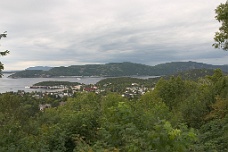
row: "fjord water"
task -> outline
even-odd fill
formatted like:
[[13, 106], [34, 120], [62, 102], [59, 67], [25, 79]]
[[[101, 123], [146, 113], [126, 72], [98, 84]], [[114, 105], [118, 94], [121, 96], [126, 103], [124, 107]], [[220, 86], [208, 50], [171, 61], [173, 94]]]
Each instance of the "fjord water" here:
[[7, 77], [11, 74], [4, 74], [2, 78], [0, 78], [0, 93], [8, 92], [12, 91], [15, 92], [19, 90], [24, 90], [27, 92], [35, 91], [39, 91], [39, 90], [27, 88], [24, 87], [29, 86], [31, 86], [36, 83], [43, 81], [62, 81], [77, 82], [87, 84], [94, 84], [103, 79], [105, 78], [103, 77], [81, 77], [83, 78], [70, 77], [52, 78], [19, 78], [15, 79], [9, 78]]
[[[31, 86], [36, 83], [44, 81], [62, 81], [77, 82], [87, 84], [95, 84], [99, 81], [103, 79], [105, 79], [105, 77], [79, 77], [81, 78], [73, 77], [66, 77], [48, 78], [16, 78], [18, 79], [8, 78], [8, 76], [12, 74], [4, 74], [2, 78], [0, 78], [0, 93], [10, 92], [11, 91], [16, 92], [19, 90], [23, 90], [27, 92], [38, 91], [47, 91], [45, 90], [39, 90], [35, 89], [25, 88], [27, 86]], [[157, 77], [155, 76], [131, 76], [135, 78], [145, 79]]]

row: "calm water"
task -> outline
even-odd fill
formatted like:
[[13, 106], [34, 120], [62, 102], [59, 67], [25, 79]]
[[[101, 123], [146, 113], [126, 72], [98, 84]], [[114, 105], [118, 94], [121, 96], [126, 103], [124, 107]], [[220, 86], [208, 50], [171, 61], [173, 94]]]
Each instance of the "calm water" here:
[[[3, 74], [5, 75], [1, 78], [0, 79], [0, 93], [2, 93], [12, 91], [17, 92], [15, 91], [21, 90], [25, 90], [26, 92], [37, 91], [46, 91], [44, 90], [39, 90], [35, 89], [25, 88], [27, 86], [31, 86], [36, 83], [43, 81], [62, 81], [77, 82], [87, 84], [94, 84], [103, 79], [106, 79], [103, 77], [87, 77], [77, 78], [73, 77], [55, 78], [21, 78], [15, 79], [9, 78], [7, 77], [11, 74]], [[154, 78], [154, 76], [139, 76], [134, 78], [146, 79], [150, 78]]]
[[70, 77], [64, 78], [21, 78], [15, 79], [9, 78], [7, 77], [11, 74], [3, 74], [5, 75], [1, 78], [0, 79], [0, 93], [2, 93], [12, 91], [16, 92], [16, 91], [20, 90], [24, 90], [27, 92], [36, 91], [40, 91], [36, 89], [24, 88], [27, 86], [31, 86], [36, 83], [43, 81], [62, 81], [77, 82], [87, 84], [94, 84], [103, 79], [105, 78], [101, 77], [92, 77], [74, 78], [68, 78]]

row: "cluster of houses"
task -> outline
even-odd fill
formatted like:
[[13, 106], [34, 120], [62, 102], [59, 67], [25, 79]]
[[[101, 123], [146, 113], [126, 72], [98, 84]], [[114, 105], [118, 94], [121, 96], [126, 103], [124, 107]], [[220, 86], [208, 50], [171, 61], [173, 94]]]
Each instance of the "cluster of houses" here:
[[[111, 84], [105, 84], [101, 87], [103, 88], [99, 88], [98, 86], [94, 85], [80, 85], [68, 87], [64, 87], [64, 89], [63, 91], [53, 92], [45, 92], [52, 95], [55, 94], [56, 96], [63, 97], [65, 96], [70, 97], [76, 92], [95, 92], [97, 94], [107, 91], [106, 88]], [[136, 96], [145, 94], [149, 89], [149, 88], [142, 85], [140, 85], [136, 83], [132, 83], [131, 86], [125, 88], [125, 90], [122, 94], [123, 97], [132, 98], [134, 98]], [[152, 90], [154, 89], [152, 88], [151, 88]]]
[[136, 83], [132, 83], [131, 86], [132, 87], [128, 87], [124, 90], [126, 91], [122, 94], [122, 97], [133, 98], [137, 96], [145, 94], [148, 90], [148, 88], [143, 86], [140, 86], [140, 85]]
[[[47, 108], [51, 108], [52, 107], [51, 104], [46, 103], [44, 104], [39, 104], [39, 110], [42, 111], [43, 111]], [[66, 102], [61, 101], [60, 103], [59, 101], [59, 106], [62, 106], [66, 104]]]
[[[31, 95], [32, 95], [33, 98], [39, 99], [43, 99], [44, 96], [51, 96], [51, 97], [60, 99], [64, 98], [71, 97], [77, 92], [94, 92], [97, 94], [102, 93], [100, 92], [105, 92], [106, 90], [110, 84], [105, 84], [100, 88], [95, 85], [82, 85], [70, 86], [59, 89], [59, 86], [50, 87], [48, 86], [44, 87], [40, 87], [36, 88], [35, 89]], [[132, 83], [131, 85], [132, 86], [126, 87], [124, 92], [122, 92], [122, 97], [130, 98], [134, 98], [141, 95], [145, 94], [149, 89], [149, 88], [143, 86], [136, 83]], [[52, 107], [51, 104], [47, 103], [46, 104], [44, 100], [43, 104], [41, 104], [40, 103], [39, 108], [42, 112], [44, 109]], [[20, 90], [19, 92], [18, 90], [18, 94], [21, 95], [25, 94], [25, 91]], [[59, 101], [59, 106], [63, 105], [66, 103], [62, 101], [60, 103]], [[36, 90], [36, 89], [38, 89], [40, 90]]]

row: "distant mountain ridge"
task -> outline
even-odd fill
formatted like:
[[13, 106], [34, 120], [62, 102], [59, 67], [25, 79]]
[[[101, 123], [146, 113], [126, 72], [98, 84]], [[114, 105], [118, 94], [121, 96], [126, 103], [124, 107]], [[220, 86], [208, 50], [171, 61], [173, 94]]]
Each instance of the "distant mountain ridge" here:
[[135, 76], [133, 75], [143, 76], [147, 75], [154, 76], [169, 75], [193, 69], [215, 69], [220, 68], [223, 72], [228, 72], [228, 65], [213, 65], [201, 63], [194, 62], [188, 61], [190, 62], [175, 62], [160, 64], [153, 66], [146, 65], [142, 64], [128, 62], [118, 63], [97, 64], [85, 65], [74, 65], [67, 67], [54, 67], [47, 71], [37, 70], [28, 70], [17, 72], [14, 74], [10, 76], [14, 78], [23, 77], [49, 77], [70, 76], [105, 76], [109, 77], [128, 76]]

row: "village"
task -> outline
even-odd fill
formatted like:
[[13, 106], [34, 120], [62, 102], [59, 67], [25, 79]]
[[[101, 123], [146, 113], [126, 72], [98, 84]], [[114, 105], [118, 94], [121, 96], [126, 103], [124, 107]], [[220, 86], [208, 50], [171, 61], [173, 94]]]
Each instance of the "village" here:
[[64, 105], [69, 97], [75, 97], [77, 93], [88, 93], [92, 92], [98, 94], [104, 95], [109, 92], [115, 92], [119, 94], [124, 98], [130, 99], [135, 99], [144, 94], [148, 91], [155, 89], [153, 88], [149, 88], [144, 86], [137, 83], [131, 83], [131, 85], [121, 89], [121, 91], [115, 89], [115, 87], [110, 83], [108, 83], [101, 86], [93, 84], [85, 85], [86, 84], [81, 84], [73, 86], [55, 85], [57, 86], [33, 86], [29, 87], [31, 91], [32, 92], [27, 92], [23, 90], [19, 90], [16, 92], [10, 92], [22, 96], [26, 95], [40, 101], [39, 106], [39, 110], [42, 111], [48, 108], [62, 106]]

